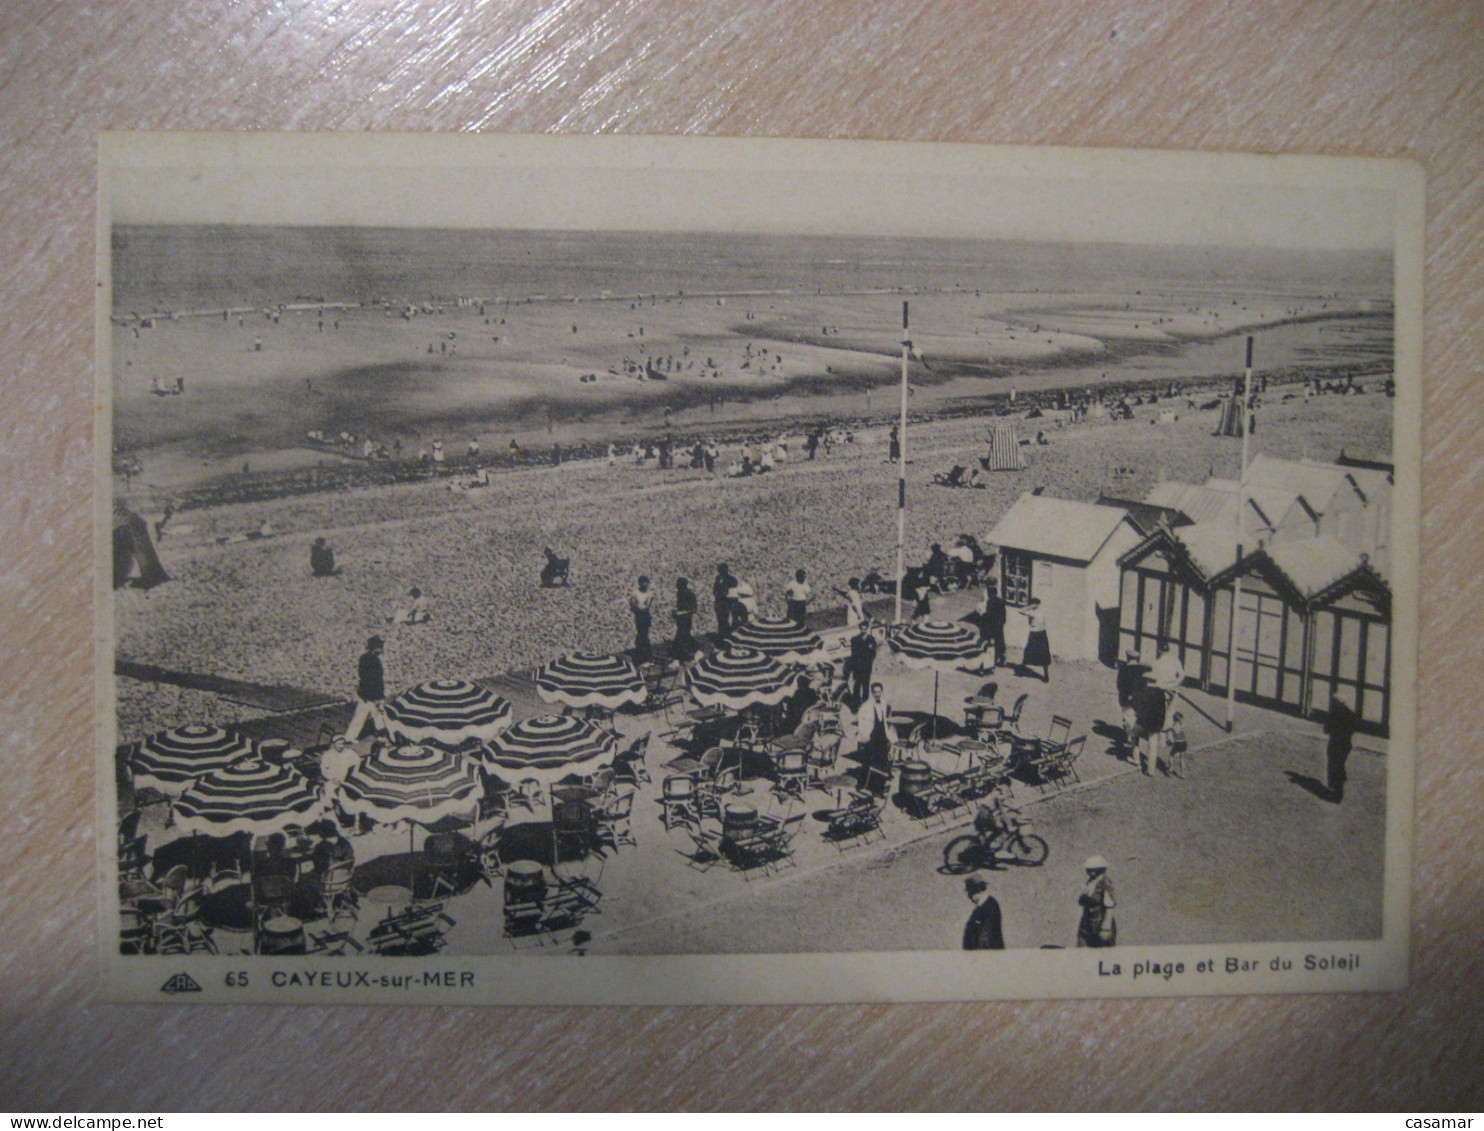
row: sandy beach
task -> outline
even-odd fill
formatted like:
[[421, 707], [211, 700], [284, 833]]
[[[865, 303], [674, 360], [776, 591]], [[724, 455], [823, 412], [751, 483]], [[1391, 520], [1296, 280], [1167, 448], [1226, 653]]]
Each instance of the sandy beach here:
[[[894, 570], [896, 468], [888, 463], [885, 429], [871, 429], [811, 463], [794, 447], [792, 459], [765, 475], [728, 480], [697, 471], [594, 459], [495, 474], [486, 488], [450, 491], [448, 480], [184, 511], [168, 524], [158, 550], [174, 582], [147, 592], [124, 588], [115, 595], [118, 656], [171, 669], [294, 686], [349, 698], [356, 657], [369, 633], [387, 634], [387, 678], [398, 687], [442, 676], [474, 677], [529, 667], [577, 648], [622, 648], [632, 642], [626, 595], [641, 571], [653, 577], [662, 602], [655, 635], [664, 637], [675, 577], [686, 576], [702, 590], [722, 560], [757, 588], [763, 612], [782, 612], [783, 587], [796, 568], [807, 568], [822, 605], [852, 576]], [[982, 537], [1020, 494], [1038, 489], [1063, 499], [1142, 498], [1161, 477], [1189, 483], [1236, 471], [1241, 441], [1214, 435], [1218, 410], [1191, 411], [1180, 400], [1175, 423], [1154, 423], [1160, 404], [1139, 407], [1132, 421], [1101, 420], [1059, 427], [1045, 417], [1017, 423], [1024, 440], [1044, 430], [1045, 445], [1026, 444], [1027, 469], [989, 474], [981, 491], [930, 486], [932, 474], [976, 459], [986, 451], [984, 420], [938, 421], [910, 431], [907, 560], [921, 561], [934, 541], [949, 545], [961, 531]], [[1276, 387], [1259, 425], [1263, 452], [1286, 458], [1326, 458], [1388, 446], [1390, 400], [1381, 394], [1309, 398]], [[231, 721], [245, 710], [203, 692], [119, 680], [121, 740], [185, 721]], [[387, 621], [413, 585], [422, 588], [432, 604], [429, 625], [388, 627]], [[543, 545], [573, 559], [571, 589], [537, 587]], [[309, 546], [320, 535], [335, 547], [343, 573], [333, 579], [309, 576]], [[248, 540], [267, 521], [272, 537]], [[712, 627], [705, 603], [697, 630]]]

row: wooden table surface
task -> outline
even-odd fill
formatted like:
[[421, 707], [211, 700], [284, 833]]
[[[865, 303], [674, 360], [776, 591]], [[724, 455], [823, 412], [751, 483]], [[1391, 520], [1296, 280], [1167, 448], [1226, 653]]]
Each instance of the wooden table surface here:
[[[141, 0], [88, 6], [11, 0], [0, 8], [0, 126], [6, 140], [0, 209], [5, 287], [0, 580], [0, 754], [8, 787], [0, 795], [0, 1106], [19, 1110], [536, 1107], [879, 1108], [1478, 1108], [1484, 1076], [1484, 845], [1481, 841], [1481, 523], [1476, 512], [1484, 470], [1484, 179], [1484, 10], [1477, 2], [1213, 2], [1062, 0], [921, 3], [760, 0], [534, 0], [503, 5], [345, 5], [329, 0]], [[1415, 157], [1428, 167], [1423, 605], [1412, 987], [1401, 994], [906, 1006], [561, 1010], [107, 1006], [95, 1000], [90, 550], [95, 131], [105, 128], [663, 133], [999, 142]]]

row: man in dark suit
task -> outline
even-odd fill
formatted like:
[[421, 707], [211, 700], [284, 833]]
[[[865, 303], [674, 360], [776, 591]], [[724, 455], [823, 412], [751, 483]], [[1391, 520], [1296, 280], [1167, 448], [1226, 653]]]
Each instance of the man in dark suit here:
[[977, 876], [971, 876], [965, 882], [966, 894], [975, 907], [964, 928], [963, 949], [968, 950], [984, 949], [1005, 950], [1002, 928], [1002, 916], [1000, 907], [996, 899], [988, 894], [988, 883]]
[[863, 622], [855, 636], [851, 637], [849, 654], [843, 673], [846, 684], [846, 701], [854, 709], [859, 709], [867, 697], [878, 649], [877, 641], [869, 623]]
[[366, 651], [361, 655], [358, 664], [357, 704], [355, 712], [346, 732], [352, 741], [358, 740], [367, 722], [371, 722], [376, 730], [382, 733], [386, 732], [386, 721], [383, 709], [385, 694], [384, 670], [381, 657], [384, 642], [380, 636], [372, 636], [367, 641]]
[[1005, 628], [1007, 617], [1007, 606], [998, 593], [996, 583], [991, 579], [985, 583], [985, 596], [979, 610], [979, 622], [981, 637], [987, 650], [992, 647], [995, 667], [1005, 666], [1006, 660]]
[[717, 625], [717, 638], [722, 639], [728, 635], [732, 626], [732, 602], [731, 593], [735, 580], [732, 576], [727, 565], [723, 563], [717, 566], [713, 587], [714, 607]]

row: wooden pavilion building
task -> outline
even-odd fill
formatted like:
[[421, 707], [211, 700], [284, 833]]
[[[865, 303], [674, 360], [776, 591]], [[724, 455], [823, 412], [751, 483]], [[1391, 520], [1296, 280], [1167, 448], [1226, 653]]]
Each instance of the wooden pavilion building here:
[[[1148, 501], [1201, 516], [1190, 524], [1162, 526], [1120, 557], [1119, 646], [1152, 657], [1164, 645], [1175, 651], [1192, 685], [1224, 695], [1234, 679], [1237, 698], [1307, 716], [1323, 717], [1336, 696], [1354, 710], [1368, 731], [1386, 733], [1390, 715], [1391, 593], [1385, 571], [1390, 512], [1390, 478], [1379, 470], [1258, 457], [1249, 467], [1245, 491], [1234, 481], [1211, 480], [1202, 487], [1160, 483]], [[1239, 498], [1243, 505], [1240, 550], [1236, 517]], [[1240, 580], [1240, 598], [1233, 626], [1233, 602]]]

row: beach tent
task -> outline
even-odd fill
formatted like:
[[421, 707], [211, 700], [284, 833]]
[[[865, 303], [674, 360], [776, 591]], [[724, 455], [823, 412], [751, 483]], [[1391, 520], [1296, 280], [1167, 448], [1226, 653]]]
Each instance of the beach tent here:
[[116, 500], [113, 509], [113, 588], [120, 588], [132, 581], [137, 587], [150, 589], [171, 579], [162, 567], [151, 540], [147, 524], [144, 519]]
[[1244, 417], [1242, 402], [1239, 397], [1232, 397], [1223, 402], [1219, 424], [1214, 435], [1239, 437], [1243, 435]]
[[988, 456], [984, 465], [987, 471], [1006, 470], [1020, 470], [1026, 468], [1026, 462], [1023, 456], [1013, 423], [1001, 422], [993, 425], [990, 432]]

